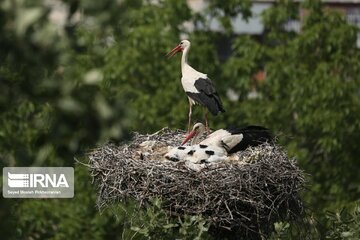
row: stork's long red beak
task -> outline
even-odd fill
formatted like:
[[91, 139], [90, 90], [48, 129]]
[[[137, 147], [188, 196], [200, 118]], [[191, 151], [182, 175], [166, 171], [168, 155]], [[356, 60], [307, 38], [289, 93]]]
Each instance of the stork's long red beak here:
[[195, 136], [196, 132], [197, 131], [191, 131], [185, 139], [181, 145], [183, 145], [189, 141], [189, 140]]
[[177, 46], [168, 53], [166, 55], [168, 58], [169, 59], [175, 55], [177, 53], [182, 51], [182, 49], [180, 45]]

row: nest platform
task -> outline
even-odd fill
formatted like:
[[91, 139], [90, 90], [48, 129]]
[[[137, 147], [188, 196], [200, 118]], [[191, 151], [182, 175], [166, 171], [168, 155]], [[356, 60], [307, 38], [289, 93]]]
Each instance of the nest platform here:
[[185, 132], [166, 128], [150, 135], [143, 135], [135, 133], [131, 141], [121, 145], [109, 144], [96, 148], [88, 154], [90, 170], [98, 190], [97, 206], [101, 209], [120, 201], [135, 200], [140, 206], [145, 207], [150, 204], [152, 199], [157, 198], [162, 201], [162, 207], [171, 215], [177, 216], [190, 215], [200, 215], [207, 219], [214, 228], [240, 231], [244, 239], [260, 239], [270, 235], [274, 228], [274, 223], [280, 221], [294, 221], [300, 218], [304, 211], [304, 205], [299, 195], [305, 186], [305, 176], [294, 159], [289, 159], [286, 153], [280, 146], [265, 144], [255, 147], [251, 147], [237, 154], [239, 160], [207, 165], [199, 171], [190, 170], [184, 162], [172, 162], [164, 159], [164, 155], [168, 150], [168, 146], [179, 146], [183, 139]]

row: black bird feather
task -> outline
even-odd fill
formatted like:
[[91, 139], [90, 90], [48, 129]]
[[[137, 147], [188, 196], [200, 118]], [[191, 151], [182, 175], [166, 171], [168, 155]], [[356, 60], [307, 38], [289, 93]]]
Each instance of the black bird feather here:
[[199, 93], [187, 92], [186, 93], [188, 97], [189, 97], [199, 104], [205, 106], [213, 115], [217, 115], [220, 112], [225, 112], [220, 98], [210, 79], [208, 78], [198, 78], [200, 79], [196, 80], [194, 85], [196, 89], [197, 89]]

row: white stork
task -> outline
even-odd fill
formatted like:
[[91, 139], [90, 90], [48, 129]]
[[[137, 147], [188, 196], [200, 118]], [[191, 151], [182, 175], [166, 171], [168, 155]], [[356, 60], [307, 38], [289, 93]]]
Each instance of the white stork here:
[[191, 123], [192, 109], [192, 105], [197, 104], [201, 105], [207, 108], [205, 112], [205, 121], [206, 129], [208, 129], [207, 110], [211, 112], [215, 116], [220, 112], [225, 112], [222, 103], [218, 94], [212, 83], [211, 79], [205, 74], [197, 71], [188, 64], [187, 59], [191, 44], [189, 40], [182, 40], [178, 46], [177, 46], [166, 55], [170, 58], [179, 52], [182, 52], [181, 65], [182, 76], [181, 81], [184, 90], [188, 97], [189, 101], [189, 107], [188, 132], [190, 131]]
[[224, 148], [227, 152], [229, 154], [244, 150], [250, 146], [257, 146], [263, 143], [267, 142], [271, 143], [273, 141], [273, 137], [269, 129], [259, 126], [248, 126], [244, 128], [234, 128], [220, 129], [212, 133], [204, 140], [199, 143], [198, 142], [199, 137], [205, 132], [205, 126], [201, 123], [196, 123], [193, 127], [192, 131], [188, 135], [185, 139], [182, 144], [183, 145], [187, 142], [192, 138], [193, 138], [191, 145], [195, 144], [199, 144], [199, 146], [215, 146]]

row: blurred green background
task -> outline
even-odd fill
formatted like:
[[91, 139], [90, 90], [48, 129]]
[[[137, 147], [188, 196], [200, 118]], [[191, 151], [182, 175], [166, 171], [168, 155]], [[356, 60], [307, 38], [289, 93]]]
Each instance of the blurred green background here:
[[[179, 55], [169, 61], [163, 56], [183, 38], [187, 38], [193, 43], [189, 58], [190, 65], [212, 78], [228, 112], [218, 117], [211, 117], [210, 123], [213, 128], [254, 124], [267, 126], [278, 136], [279, 142], [309, 175], [309, 184], [304, 196], [308, 210], [307, 227], [298, 229], [291, 223], [278, 223], [271, 239], [360, 239], [360, 53], [357, 45], [359, 30], [336, 4], [334, 9], [317, 1], [276, 1], [222, 0], [204, 1], [204, 9], [196, 10], [193, 6], [198, 1], [160, 0], [101, 0], [2, 0], [0, 7], [0, 166], [74, 166], [76, 179], [75, 198], [71, 199], [40, 200], [0, 199], [0, 239], [213, 239], [207, 231], [209, 226], [197, 215], [183, 220], [167, 218], [158, 202], [148, 209], [137, 211], [136, 204], [118, 205], [101, 213], [95, 208], [96, 192], [86, 168], [75, 163], [74, 156], [85, 162], [84, 152], [109, 140], [119, 142], [128, 139], [130, 131], [153, 132], [165, 126], [186, 129], [188, 104], [180, 82], [181, 77]], [[235, 17], [249, 21], [254, 17], [260, 18], [263, 28], [260, 33], [250, 34], [239, 32], [233, 24]], [[269, 2], [266, 10], [256, 14], [252, 11], [254, 2]], [[350, 3], [350, 10], [355, 9], [354, 22], [359, 24], [360, 6]], [[202, 120], [201, 110], [198, 106], [195, 110], [195, 119]]]

